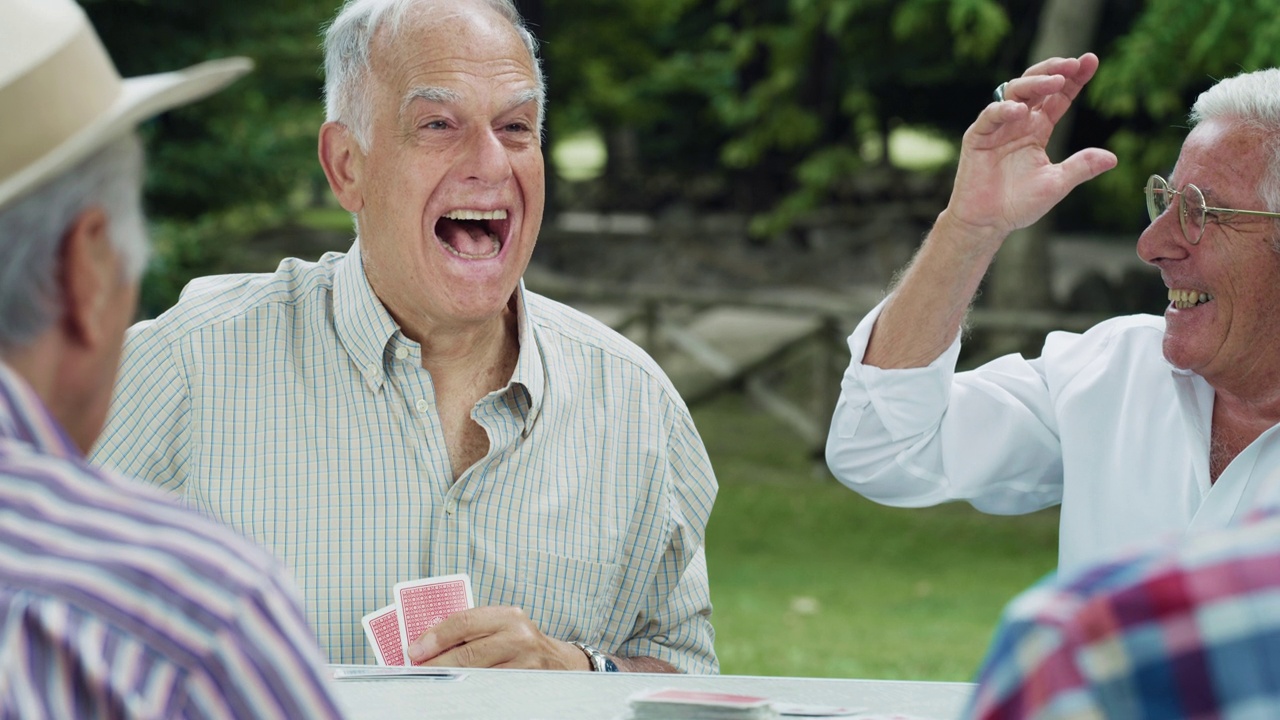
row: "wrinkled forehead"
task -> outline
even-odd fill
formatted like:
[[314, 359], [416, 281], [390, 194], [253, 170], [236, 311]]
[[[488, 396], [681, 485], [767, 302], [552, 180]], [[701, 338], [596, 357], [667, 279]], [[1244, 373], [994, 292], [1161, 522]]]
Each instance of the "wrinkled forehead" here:
[[1176, 188], [1192, 182], [1208, 195], [1212, 187], [1218, 194], [1254, 193], [1268, 165], [1268, 134], [1255, 124], [1227, 119], [1215, 119], [1197, 125], [1188, 135], [1184, 142], [1170, 177], [1170, 181]]

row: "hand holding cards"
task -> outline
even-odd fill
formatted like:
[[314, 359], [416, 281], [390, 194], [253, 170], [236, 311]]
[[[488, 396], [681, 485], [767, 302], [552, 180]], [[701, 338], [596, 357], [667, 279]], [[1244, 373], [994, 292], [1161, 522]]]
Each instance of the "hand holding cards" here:
[[469, 577], [463, 573], [396, 583], [393, 589], [394, 603], [364, 616], [361, 622], [379, 665], [408, 666], [407, 649], [411, 642], [455, 612], [473, 608], [474, 604]]

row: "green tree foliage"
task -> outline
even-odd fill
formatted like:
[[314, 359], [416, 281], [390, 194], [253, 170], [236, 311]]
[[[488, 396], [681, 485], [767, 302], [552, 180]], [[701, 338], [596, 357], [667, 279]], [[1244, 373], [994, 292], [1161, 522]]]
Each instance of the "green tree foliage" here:
[[170, 112], [142, 127], [149, 152], [148, 213], [156, 221], [153, 236], [157, 257], [143, 286], [143, 313], [152, 314], [172, 304], [178, 291], [190, 277], [229, 269], [227, 258], [253, 229], [279, 220], [289, 211], [287, 197], [316, 182], [315, 137], [322, 118], [319, 27], [332, 14], [336, 0], [276, 0], [257, 2], [226, 0], [80, 0], [122, 75], [129, 76], [172, 70], [213, 58], [242, 54], [255, 60], [256, 70], [223, 92], [188, 107]]
[[[607, 135], [623, 128], [637, 135], [640, 158], [656, 158], [645, 174], [672, 195], [688, 196], [691, 177], [714, 176], [718, 194], [693, 200], [769, 210], [758, 217], [757, 230], [765, 234], [784, 228], [808, 208], [840, 199], [857, 170], [884, 157], [862, 151], [869, 139], [880, 142], [895, 123], [923, 125], [957, 136], [986, 101], [991, 87], [1021, 63], [1038, 3], [971, 0], [643, 0], [627, 3], [546, 0], [549, 18], [547, 58], [554, 89], [553, 124], [597, 123]], [[676, 181], [660, 183], [663, 173]]]
[[[1187, 113], [1196, 96], [1218, 80], [1246, 71], [1280, 65], [1280, 0], [1149, 0], [1129, 32], [1117, 39], [1089, 90], [1088, 99], [1102, 113], [1125, 121], [1106, 144], [1119, 155], [1120, 166], [1097, 180], [1099, 201], [1134, 198], [1150, 173], [1169, 173], [1187, 131]], [[1116, 207], [1114, 215], [1125, 212]]]

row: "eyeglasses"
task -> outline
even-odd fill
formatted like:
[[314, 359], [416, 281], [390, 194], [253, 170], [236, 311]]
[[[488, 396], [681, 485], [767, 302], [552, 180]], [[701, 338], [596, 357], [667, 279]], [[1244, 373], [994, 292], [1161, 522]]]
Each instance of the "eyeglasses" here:
[[1157, 175], [1151, 175], [1148, 180], [1145, 189], [1146, 203], [1150, 220], [1154, 222], [1166, 210], [1172, 205], [1174, 196], [1182, 196], [1182, 201], [1179, 205], [1179, 220], [1185, 239], [1192, 245], [1197, 245], [1203, 234], [1210, 213], [1220, 220], [1229, 215], [1239, 214], [1280, 218], [1280, 213], [1263, 211], [1210, 207], [1205, 205], [1205, 199], [1201, 190], [1193, 184], [1185, 184], [1181, 191], [1173, 189], [1165, 179]]

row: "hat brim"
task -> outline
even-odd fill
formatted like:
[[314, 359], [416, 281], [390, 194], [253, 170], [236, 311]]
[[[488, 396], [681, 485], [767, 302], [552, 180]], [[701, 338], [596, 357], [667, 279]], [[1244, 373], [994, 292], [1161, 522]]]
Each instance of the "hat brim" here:
[[182, 70], [131, 78], [123, 81], [121, 94], [107, 111], [45, 155], [0, 183], [0, 209], [21, 196], [37, 188], [73, 166], [110, 141], [124, 135], [143, 121], [167, 110], [194, 102], [223, 88], [252, 69], [252, 61], [241, 56], [205, 62]]

